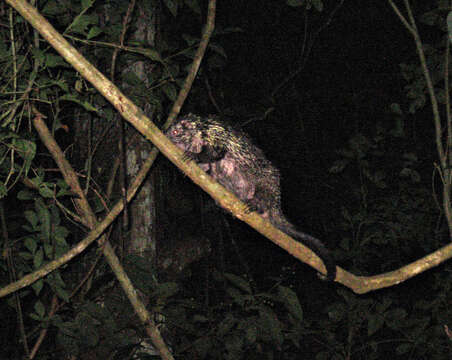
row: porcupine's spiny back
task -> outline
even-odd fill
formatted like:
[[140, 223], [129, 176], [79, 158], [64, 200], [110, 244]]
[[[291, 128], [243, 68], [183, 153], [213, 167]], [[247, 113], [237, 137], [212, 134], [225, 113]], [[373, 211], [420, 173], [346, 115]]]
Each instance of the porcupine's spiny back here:
[[219, 121], [215, 116], [208, 116], [205, 120], [204, 138], [208, 144], [216, 148], [222, 148], [229, 152], [232, 157], [238, 161], [239, 166], [254, 167], [266, 160], [261, 150], [255, 146], [246, 134], [239, 130], [235, 129], [228, 125]]

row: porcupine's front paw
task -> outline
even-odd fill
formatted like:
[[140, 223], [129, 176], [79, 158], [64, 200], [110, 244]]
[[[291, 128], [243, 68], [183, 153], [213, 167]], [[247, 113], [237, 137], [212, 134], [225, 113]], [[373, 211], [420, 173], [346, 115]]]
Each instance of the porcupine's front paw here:
[[250, 199], [250, 200], [245, 201], [246, 206], [245, 213], [248, 214], [254, 212], [258, 212], [256, 213], [261, 214], [263, 213], [260, 209], [258, 205], [254, 199]]
[[192, 160], [196, 162], [197, 158], [197, 154], [193, 152], [186, 150], [183, 155], [182, 158], [182, 159], [184, 162], [188, 162], [188, 161]]

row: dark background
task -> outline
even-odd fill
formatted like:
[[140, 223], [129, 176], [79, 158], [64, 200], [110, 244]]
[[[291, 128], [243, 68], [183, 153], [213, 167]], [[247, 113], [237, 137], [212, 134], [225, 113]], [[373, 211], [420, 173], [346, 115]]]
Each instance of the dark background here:
[[[332, 174], [329, 170], [353, 136], [360, 134], [372, 137], [380, 126], [388, 131], [396, 126], [396, 116], [391, 110], [391, 104], [398, 103], [402, 107], [405, 137], [391, 140], [384, 157], [373, 159], [375, 166], [383, 169], [394, 161], [393, 154], [419, 150], [419, 169], [426, 170], [428, 175], [421, 178], [421, 182], [429, 183], [431, 164], [436, 158], [432, 124], [428, 107], [421, 109], [414, 115], [407, 112], [409, 100], [404, 89], [407, 83], [402, 76], [399, 64], [417, 62], [414, 42], [395, 14], [386, 2], [344, 2], [330, 19], [330, 15], [339, 3], [335, 1], [326, 1], [323, 13], [312, 9], [306, 13], [304, 7], [293, 8], [282, 2], [233, 1], [218, 3], [217, 29], [239, 28], [243, 31], [214, 38], [224, 47], [227, 57], [221, 71], [208, 73], [214, 86], [212, 93], [220, 105], [221, 112], [237, 126], [242, 126], [265, 152], [282, 173], [283, 207], [288, 217], [304, 231], [320, 238], [334, 251], [343, 237], [351, 236], [339, 225], [342, 208], [357, 209], [361, 201], [355, 188], [360, 186], [360, 170], [350, 169], [349, 174]], [[195, 92], [183, 110], [204, 114], [217, 113], [217, 109], [204, 97]], [[435, 41], [441, 37], [441, 33], [420, 23], [419, 28], [424, 39]], [[275, 260], [276, 247], [264, 241], [259, 247], [264, 258]], [[399, 189], [388, 186], [374, 194], [375, 198], [391, 194], [395, 196]], [[273, 95], [274, 91], [288, 75], [294, 73], [301, 65], [302, 70]], [[374, 266], [369, 268], [355, 269], [359, 273], [377, 273], [382, 270]], [[427, 4], [415, 4], [415, 15], [428, 11]], [[271, 106], [274, 110], [266, 119], [258, 118]], [[291, 257], [283, 257], [278, 263], [292, 263]], [[392, 178], [392, 184], [396, 186], [397, 178]], [[411, 258], [421, 254], [416, 251]]]
[[[249, 134], [281, 172], [283, 210], [299, 229], [320, 239], [327, 245], [339, 266], [356, 275], [370, 276], [395, 270], [430, 253], [451, 241], [442, 210], [442, 185], [434, 164], [438, 163], [431, 109], [413, 40], [386, 1], [325, 1], [323, 11], [289, 6], [286, 1], [218, 1], [216, 29], [198, 75], [181, 113], [216, 114]], [[376, 359], [381, 358], [450, 359], [450, 341], [443, 327], [451, 323], [450, 263], [446, 262], [401, 284], [360, 296], [339, 284], [321, 281], [313, 270], [222, 210], [160, 155], [148, 186], [153, 186], [157, 237], [167, 246], [168, 257], [190, 258], [190, 239], [208, 254], [182, 271], [179, 277], [157, 278], [152, 256], [128, 257], [128, 234], [115, 227], [110, 236], [127, 271], [148, 302], [148, 308], [165, 318], [159, 326], [181, 359]], [[80, 358], [126, 358], [142, 339], [141, 326], [95, 246], [55, 272], [65, 283], [46, 278], [41, 293], [30, 287], [19, 293], [25, 321], [17, 317], [16, 296], [1, 303], [4, 325], [0, 357], [20, 358], [23, 350], [20, 324], [33, 342], [42, 327], [49, 327], [41, 359], [63, 358], [63, 354], [81, 354]], [[79, 173], [85, 176], [89, 133], [100, 145], [93, 161], [98, 189], [105, 189], [111, 165], [117, 158], [118, 119], [110, 105], [87, 84], [53, 51], [43, 44], [35, 56], [32, 29], [16, 14], [14, 18], [20, 60], [25, 59], [17, 77], [19, 89], [26, 88], [34, 61], [42, 60], [30, 101], [38, 106]], [[204, 23], [207, 1], [201, 1], [199, 15], [181, 2], [176, 15], [169, 10], [173, 1], [137, 2], [157, 13], [155, 50], [164, 61], [155, 61], [137, 52], [123, 50], [118, 58], [115, 82], [161, 126], [173, 102], [166, 85], [177, 92], [191, 62], [187, 49], [194, 51]], [[40, 221], [51, 208], [53, 225], [63, 233], [55, 244], [68, 248], [84, 237], [86, 230], [63, 215], [52, 198], [17, 181], [3, 203], [14, 263], [1, 262], [2, 286], [12, 282], [11, 269], [20, 277], [41, 267], [35, 253], [41, 251], [43, 262], [59, 254], [42, 252], [46, 244]], [[111, 0], [94, 2], [86, 11], [85, 25], [75, 24], [67, 38], [105, 74], [109, 74], [112, 48], [99, 42], [117, 44], [128, 2]], [[439, 26], [425, 25], [425, 14], [438, 4], [424, 1], [411, 1], [437, 91], [443, 86], [441, 64], [444, 48], [446, 10], [437, 11]], [[54, 190], [61, 187], [58, 169], [28, 122], [16, 115], [17, 126], [5, 128], [39, 149], [29, 176]], [[11, 70], [9, 13], [0, 6], [0, 105], [7, 109], [17, 100]], [[39, 4], [43, 13], [58, 30], [63, 31], [80, 15], [84, 2], [46, 1]], [[80, 291], [63, 304], [50, 323], [46, 318], [52, 297], [75, 289], [95, 263], [88, 292]], [[134, 13], [126, 44], [147, 49], [154, 45], [132, 38], [146, 11]], [[122, 71], [135, 63], [144, 66], [143, 78]], [[17, 144], [3, 134], [0, 149], [3, 153]], [[103, 28], [91, 43], [84, 41], [91, 28]], [[0, 164], [2, 182], [10, 173], [7, 161]], [[60, 199], [72, 210], [71, 192]], [[30, 228], [30, 213], [35, 214], [38, 227]], [[99, 196], [90, 188], [89, 199], [95, 204]], [[121, 199], [118, 186], [110, 202]], [[21, 114], [28, 114], [28, 106], [20, 104]], [[100, 219], [105, 213], [103, 204], [98, 204]], [[97, 111], [80, 106], [86, 102], [93, 105]], [[76, 126], [90, 123], [90, 131]], [[173, 241], [183, 245], [174, 252]], [[14, 158], [19, 169], [23, 159]], [[116, 130], [103, 133], [105, 126]]]

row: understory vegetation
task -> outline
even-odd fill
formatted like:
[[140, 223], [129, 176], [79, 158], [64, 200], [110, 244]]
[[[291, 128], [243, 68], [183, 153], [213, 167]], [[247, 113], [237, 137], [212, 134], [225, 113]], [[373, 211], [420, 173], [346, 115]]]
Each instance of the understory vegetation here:
[[[375, 59], [373, 65], [386, 62], [383, 86], [377, 82], [379, 69], [360, 68], [361, 75], [343, 75], [327, 62], [344, 56], [322, 48], [331, 32], [336, 46], [347, 47], [341, 40], [343, 28], [368, 6], [330, 1], [289, 1], [267, 6], [251, 0], [249, 6], [260, 10], [252, 22], [249, 9], [231, 9], [229, 4], [218, 4], [215, 30], [182, 113], [219, 113], [250, 134], [282, 173], [283, 210], [302, 230], [325, 241], [339, 267], [362, 278], [394, 271], [451, 243], [448, 213], [451, 128], [447, 36], [451, 37], [450, 3], [439, 1], [428, 6], [422, 1], [412, 1], [414, 16], [426, 39], [422, 46], [443, 124], [433, 123], [428, 82], [413, 45], [405, 47], [408, 37], [392, 39], [403, 48], [395, 59]], [[150, 200], [126, 219], [120, 215], [104, 233], [175, 359], [314, 359], [319, 360], [384, 359], [448, 359], [452, 356], [451, 264], [447, 261], [395, 286], [358, 296], [342, 284], [323, 281], [316, 273], [240, 221], [228, 216], [160, 154], [143, 187], [152, 188]], [[18, 281], [74, 249], [92, 229], [80, 213], [80, 197], [69, 184], [53, 151], [58, 148], [74, 171], [97, 222], [103, 220], [116, 203], [124, 201], [123, 185], [129, 186], [149, 152], [125, 153], [128, 169], [121, 169], [121, 145], [130, 150], [140, 142], [141, 136], [116, 115], [116, 110], [14, 10], [4, 3], [0, 6], [0, 228], [1, 234], [0, 289]], [[101, 240], [41, 278], [0, 297], [0, 359], [148, 359], [159, 358], [133, 306], [102, 254], [107, 240]], [[199, 44], [208, 1], [100, 1], [47, 1], [36, 1], [40, 13], [101, 72], [115, 78], [115, 83], [161, 128], [180, 90]], [[153, 239], [138, 239], [130, 229], [145, 221], [152, 222]], [[44, 140], [34, 121], [43, 118], [53, 144]], [[343, 89], [349, 76], [354, 85], [368, 79], [367, 90]], [[257, 33], [270, 22], [276, 23], [264, 40]], [[302, 33], [307, 32], [303, 56], [299, 55]], [[373, 36], [354, 31], [364, 44]], [[443, 142], [445, 162], [437, 152]], [[406, 31], [393, 13], [400, 32]], [[392, 14], [391, 1], [383, 3]], [[153, 30], [140, 38], [143, 28]], [[144, 67], [140, 77], [134, 70]]]

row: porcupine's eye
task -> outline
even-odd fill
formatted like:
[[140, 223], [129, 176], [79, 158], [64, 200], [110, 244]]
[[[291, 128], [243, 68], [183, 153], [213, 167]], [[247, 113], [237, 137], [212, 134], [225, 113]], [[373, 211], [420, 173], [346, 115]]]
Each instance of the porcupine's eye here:
[[180, 134], [181, 133], [179, 129], [175, 128], [171, 130], [170, 135], [173, 137], [178, 137]]

